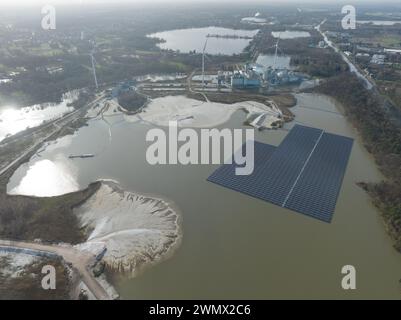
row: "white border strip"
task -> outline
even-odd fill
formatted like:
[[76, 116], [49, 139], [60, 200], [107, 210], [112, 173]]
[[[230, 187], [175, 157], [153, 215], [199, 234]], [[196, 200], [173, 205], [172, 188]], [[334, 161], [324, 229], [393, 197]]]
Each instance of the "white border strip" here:
[[325, 131], [322, 130], [321, 134], [315, 144], [315, 145], [312, 150], [304, 164], [298, 176], [284, 201], [282, 205], [282, 207], [285, 207], [293, 191], [305, 169], [314, 152], [318, 145]]

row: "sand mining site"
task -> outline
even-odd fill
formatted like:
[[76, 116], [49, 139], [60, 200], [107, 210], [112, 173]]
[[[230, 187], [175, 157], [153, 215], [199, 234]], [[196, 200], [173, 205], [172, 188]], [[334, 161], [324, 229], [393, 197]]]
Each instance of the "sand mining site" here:
[[[223, 125], [238, 111], [244, 112], [246, 125], [259, 129], [276, 129], [293, 118], [289, 109], [297, 102], [291, 94], [276, 94], [268, 97], [248, 92], [233, 92], [199, 91], [199, 82], [194, 88], [186, 76], [167, 78], [178, 83], [171, 88], [165, 77], [146, 79], [138, 88], [139, 94], [147, 97], [145, 106], [135, 111], [128, 110], [119, 104], [119, 100], [109, 98], [106, 91], [99, 94], [85, 107], [32, 129], [26, 135], [23, 130], [18, 136], [5, 139], [2, 146], [11, 151], [3, 160], [4, 165], [1, 172], [2, 194], [2, 210], [0, 233], [5, 242], [0, 244], [0, 248], [9, 262], [10, 255], [16, 255], [15, 259], [25, 262], [8, 269], [4, 266], [3, 274], [14, 273], [16, 281], [22, 280], [30, 268], [38, 268], [38, 263], [42, 261], [42, 254], [47, 252], [46, 261], [57, 261], [67, 289], [63, 291], [64, 298], [83, 299], [117, 299], [119, 295], [111, 284], [121, 277], [129, 278], [136, 277], [149, 267], [171, 257], [181, 244], [183, 232], [181, 210], [169, 199], [163, 196], [140, 193], [122, 188], [117, 181], [103, 180], [88, 184], [86, 188], [79, 184], [74, 170], [70, 171], [73, 157], [69, 154], [69, 163], [61, 163], [67, 155], [58, 155], [60, 161], [41, 160], [42, 154], [58, 148], [67, 147], [71, 137], [94, 121], [100, 121], [108, 126], [107, 144], [113, 145], [112, 133], [115, 119], [134, 126], [139, 123], [152, 127], [167, 127], [170, 121], [177, 121], [180, 127], [209, 128]], [[9, 190], [6, 188], [15, 171], [40, 159], [22, 179], [19, 185]], [[26, 252], [9, 252], [16, 248], [22, 250], [29, 249], [28, 260]], [[45, 185], [32, 188], [39, 178]], [[77, 154], [75, 158], [95, 157], [99, 154], [89, 154], [84, 157]], [[183, 84], [185, 91], [175, 90]], [[172, 90], [165, 91], [166, 86]]]

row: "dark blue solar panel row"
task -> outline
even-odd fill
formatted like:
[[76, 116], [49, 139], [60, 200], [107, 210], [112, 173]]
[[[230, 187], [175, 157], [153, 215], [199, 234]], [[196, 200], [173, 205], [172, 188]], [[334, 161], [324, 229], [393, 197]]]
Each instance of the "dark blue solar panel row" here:
[[306, 214], [326, 222], [331, 222], [347, 165], [353, 144], [353, 139], [327, 133], [324, 133], [321, 139], [303, 172], [293, 189], [285, 205], [286, 208]]
[[[235, 171], [237, 166], [234, 164], [227, 164], [223, 165], [216, 170], [207, 180], [225, 187], [253, 196], [255, 196], [253, 192], [257, 177], [263, 174], [263, 168], [264, 166], [270, 158], [276, 148], [276, 147], [269, 145], [261, 143], [255, 141], [254, 148], [254, 172], [250, 175], [241, 176], [237, 176]], [[242, 149], [243, 154], [245, 154], [245, 143]]]
[[276, 148], [272, 146], [255, 142], [255, 168], [253, 174], [246, 176], [236, 176], [235, 171], [236, 165], [224, 165], [215, 171], [208, 179], [212, 182], [263, 200], [288, 208], [324, 221], [330, 222], [333, 213], [352, 146], [353, 140], [348, 138], [326, 133], [321, 130], [297, 125], [290, 132], [283, 141], [280, 146]]
[[300, 126], [295, 126], [289, 133], [267, 162], [265, 162], [260, 170], [261, 174], [256, 177], [252, 186], [254, 195], [259, 198], [263, 199], [280, 206], [284, 203], [290, 189], [293, 185], [306, 161], [322, 133], [322, 130]]

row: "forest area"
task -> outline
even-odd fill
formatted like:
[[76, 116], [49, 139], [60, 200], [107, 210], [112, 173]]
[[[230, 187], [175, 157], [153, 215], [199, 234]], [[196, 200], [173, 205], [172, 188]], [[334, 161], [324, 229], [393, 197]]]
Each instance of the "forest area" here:
[[379, 183], [365, 182], [357, 183], [366, 190], [371, 196], [375, 205], [379, 208], [382, 213], [388, 229], [395, 242], [395, 248], [401, 252], [401, 134], [401, 128], [387, 115], [385, 107], [385, 99], [378, 94], [367, 90], [362, 83], [355, 75], [348, 73], [344, 73], [336, 77], [329, 79], [315, 90], [319, 92], [333, 97], [339, 101], [344, 107], [348, 117], [356, 127], [362, 136], [365, 146], [369, 152], [373, 155], [379, 168], [387, 179]]

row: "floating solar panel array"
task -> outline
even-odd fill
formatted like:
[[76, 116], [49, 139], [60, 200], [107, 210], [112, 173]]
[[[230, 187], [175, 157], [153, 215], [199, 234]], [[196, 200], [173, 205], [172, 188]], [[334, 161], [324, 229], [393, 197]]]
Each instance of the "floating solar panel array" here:
[[319, 129], [296, 125], [277, 148], [266, 144], [255, 142], [255, 159], [254, 172], [247, 176], [239, 176], [235, 175], [236, 164], [220, 166], [208, 179], [209, 181], [240, 192], [307, 215], [326, 222], [331, 222], [347, 165], [352, 148], [353, 140], [349, 138], [327, 133]]

